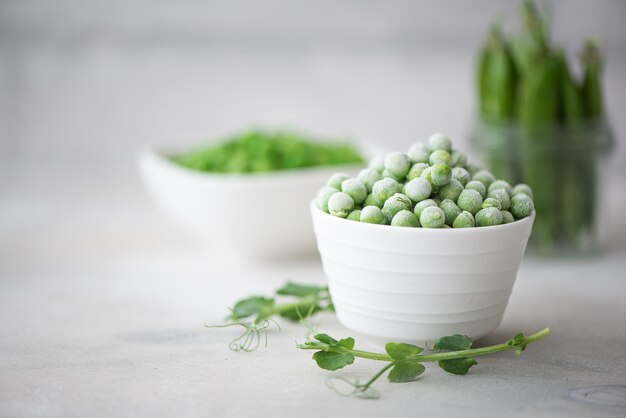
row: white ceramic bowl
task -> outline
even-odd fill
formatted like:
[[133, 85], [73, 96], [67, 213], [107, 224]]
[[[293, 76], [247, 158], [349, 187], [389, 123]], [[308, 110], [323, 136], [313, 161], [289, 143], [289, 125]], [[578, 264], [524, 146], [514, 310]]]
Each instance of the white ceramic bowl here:
[[338, 319], [347, 327], [368, 336], [382, 338], [388, 341], [403, 341], [416, 343], [431, 342], [440, 337], [457, 333], [468, 335], [476, 339], [495, 329], [501, 321], [532, 227], [534, 216], [505, 225], [463, 229], [436, 229], [395, 227], [348, 221], [325, 213], [311, 203], [310, 207], [319, 250]]
[[148, 149], [141, 152], [138, 159], [139, 172], [146, 187], [155, 204], [165, 216], [191, 234], [210, 245], [217, 252], [224, 252], [253, 258], [280, 257], [311, 252], [315, 250], [315, 242], [308, 210], [308, 204], [311, 198], [333, 173], [338, 171], [355, 172], [359, 167], [354, 165], [287, 170], [255, 174], [215, 174], [195, 171], [180, 166], [172, 162], [157, 150]]

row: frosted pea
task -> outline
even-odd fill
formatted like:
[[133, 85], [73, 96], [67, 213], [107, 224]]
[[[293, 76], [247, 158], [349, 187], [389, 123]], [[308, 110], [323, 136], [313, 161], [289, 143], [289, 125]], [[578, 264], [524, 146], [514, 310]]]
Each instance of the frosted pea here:
[[346, 219], [354, 221], [360, 221], [360, 217], [362, 210], [358, 209], [351, 211], [346, 218]]
[[512, 196], [514, 196], [518, 194], [524, 194], [528, 196], [532, 199], [533, 199], [533, 193], [531, 188], [527, 184], [521, 183], [512, 188]]
[[416, 204], [414, 210], [415, 215], [419, 218], [421, 217], [421, 214], [424, 209], [428, 207], [434, 206], [438, 206], [438, 204], [432, 199], [426, 199]]
[[446, 199], [441, 202], [439, 206], [443, 211], [445, 215], [445, 223], [448, 225], [453, 225], [453, 223], [456, 218], [461, 212], [460, 208], [450, 199]]
[[395, 179], [391, 178], [384, 178], [374, 183], [372, 193], [375, 199], [382, 203], [395, 194], [401, 192], [401, 186]]
[[432, 150], [440, 150], [451, 151], [452, 147], [452, 143], [449, 137], [442, 133], [435, 133], [430, 136], [428, 141], [429, 145]]
[[488, 207], [480, 210], [475, 216], [476, 226], [492, 226], [501, 224], [503, 220], [503, 217], [499, 209], [492, 207]]
[[481, 182], [488, 188], [492, 182], [496, 180], [493, 174], [486, 170], [481, 170], [477, 172], [472, 176], [472, 180], [477, 180]]
[[382, 178], [391, 178], [397, 181], [397, 182], [401, 183], [404, 181], [405, 177], [400, 177], [396, 176], [391, 173], [386, 169], [384, 169], [382, 173]]
[[373, 194], [370, 193], [366, 198], [364, 202], [363, 201], [363, 206], [375, 206], [381, 208], [382, 208], [382, 203], [378, 201], [379, 200], [375, 198]]
[[470, 174], [465, 168], [459, 167], [456, 167], [452, 168], [452, 178], [456, 179], [458, 181], [464, 186], [470, 181]]
[[423, 170], [420, 177], [428, 181], [434, 189], [434, 186], [432, 178], [432, 167], [427, 167], [427, 168]]
[[475, 190], [466, 188], [466, 189], [462, 191], [457, 200], [457, 204], [461, 210], [467, 211], [474, 215], [479, 211], [482, 207], [483, 200], [479, 192]]
[[508, 210], [510, 206], [510, 199], [509, 195], [505, 189], [496, 189], [490, 191], [487, 196], [489, 198], [494, 198], [500, 201], [502, 210]]
[[339, 192], [338, 190], [332, 187], [325, 186], [320, 189], [317, 194], [315, 201], [318, 208], [327, 213], [329, 212], [328, 205], [329, 198], [334, 194]]
[[474, 217], [470, 212], [466, 211], [462, 211], [456, 218], [453, 223], [453, 228], [466, 228], [475, 227], [475, 221]]
[[331, 215], [344, 218], [353, 210], [354, 206], [354, 202], [352, 198], [348, 195], [342, 192], [338, 192], [330, 196], [328, 203], [328, 208]]
[[410, 199], [406, 196], [400, 193], [396, 193], [388, 199], [385, 202], [382, 209], [383, 213], [390, 222], [398, 212], [402, 210], [412, 210], [412, 203]]
[[445, 224], [445, 214], [442, 209], [436, 206], [429, 206], [424, 209], [421, 213], [419, 220], [422, 227], [427, 228], [442, 228]]
[[434, 150], [430, 155], [429, 159], [429, 163], [432, 165], [441, 164], [445, 164], [449, 166], [452, 165], [452, 159], [450, 153], [444, 150]]
[[457, 150], [453, 150], [451, 153], [452, 163], [453, 166], [461, 168], [461, 167], [465, 167], [467, 163], [467, 159], [466, 155], [461, 152]]
[[357, 176], [357, 179], [366, 186], [367, 192], [371, 194], [372, 188], [374, 183], [382, 178], [380, 173], [374, 169], [370, 168], [367, 168], [360, 171]]
[[431, 172], [432, 184], [435, 186], [443, 186], [449, 183], [452, 177], [452, 172], [450, 166], [445, 164], [441, 163], [435, 165], [431, 167]]
[[420, 162], [421, 163], [417, 163], [413, 164], [408, 173], [406, 177], [409, 181], [416, 178], [420, 177], [423, 171], [429, 167], [428, 163], [424, 163]]
[[347, 179], [342, 183], [341, 188], [342, 192], [348, 195], [353, 199], [355, 204], [360, 204], [364, 201], [368, 194], [366, 186], [362, 182], [357, 179]]
[[482, 170], [482, 167], [478, 166], [474, 164], [468, 164], [467, 163], [466, 168], [470, 174], [472, 176], [478, 172]]
[[375, 170], [381, 174], [384, 168], [384, 158], [380, 156], [376, 156], [376, 157], [371, 158], [368, 164], [368, 168], [374, 169]]
[[416, 143], [411, 145], [407, 153], [408, 156], [413, 163], [429, 163], [429, 157], [431, 153], [430, 149], [423, 143]]
[[490, 198], [487, 198], [483, 201], [482, 208], [493, 207], [494, 207], [500, 210], [502, 207], [500, 200], [494, 198], [488, 197]]
[[510, 211], [516, 219], [521, 219], [530, 215], [531, 215], [534, 209], [534, 204], [532, 200], [529, 196], [519, 193], [521, 194], [514, 195], [511, 201]]
[[449, 183], [443, 186], [439, 189], [438, 196], [442, 199], [449, 199], [454, 202], [456, 201], [461, 193], [464, 189], [462, 184], [456, 179], [452, 178]]
[[504, 180], [496, 180], [490, 184], [488, 188], [488, 192], [490, 192], [497, 189], [505, 189], [509, 196], [512, 196], [512, 189], [509, 183]]
[[391, 223], [392, 226], [409, 227], [418, 227], [419, 225], [417, 217], [409, 210], [401, 210], [392, 218]]
[[411, 166], [411, 161], [407, 155], [403, 153], [397, 152], [392, 152], [385, 157], [384, 164], [385, 169], [394, 177], [398, 178], [402, 178], [406, 176]]
[[483, 199], [485, 198], [487, 194], [487, 190], [485, 186], [482, 182], [475, 180], [471, 180], [473, 181], [469, 181], [465, 186], [465, 189], [468, 189], [475, 190], [480, 194]]
[[385, 224], [386, 220], [385, 216], [382, 212], [381, 209], [376, 206], [366, 206], [361, 210], [360, 217], [360, 222], [376, 224]]
[[501, 210], [502, 218], [502, 223], [505, 224], [514, 222], [514, 218], [512, 214], [508, 211], [504, 210], [502, 212]]
[[412, 180], [405, 184], [404, 189], [406, 194], [412, 201], [416, 203], [428, 198], [432, 192], [432, 185], [425, 179], [420, 177]]
[[340, 191], [341, 189], [341, 183], [351, 177], [346, 173], [341, 172], [337, 173], [334, 173], [327, 182], [327, 187], [332, 187]]

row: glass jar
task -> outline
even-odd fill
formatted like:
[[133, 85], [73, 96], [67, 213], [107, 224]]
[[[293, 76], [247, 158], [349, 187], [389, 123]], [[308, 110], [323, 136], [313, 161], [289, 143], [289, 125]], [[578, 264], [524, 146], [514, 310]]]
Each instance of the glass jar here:
[[606, 217], [601, 213], [605, 207], [603, 186], [607, 184], [607, 158], [613, 148], [614, 141], [609, 124], [605, 119], [584, 121], [574, 124], [551, 124], [540, 126], [525, 126], [515, 121], [495, 121], [477, 118], [470, 138], [473, 147], [484, 164], [496, 177], [504, 179], [512, 184], [527, 183], [533, 189], [536, 217], [529, 246], [530, 252], [545, 255], [573, 255], [598, 253], [606, 241], [606, 232], [601, 223]]

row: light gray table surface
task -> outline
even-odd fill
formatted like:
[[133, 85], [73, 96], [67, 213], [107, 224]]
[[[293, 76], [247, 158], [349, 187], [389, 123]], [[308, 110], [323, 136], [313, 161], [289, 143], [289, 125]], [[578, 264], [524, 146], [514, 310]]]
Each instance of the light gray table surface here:
[[[250, 264], [237, 259], [216, 258], [170, 226], [156, 213], [131, 172], [78, 176], [30, 171], [2, 178], [0, 193], [0, 417], [161, 417], [209, 417], [408, 416], [543, 416], [574, 417], [593, 416], [622, 417], [626, 415], [626, 222], [623, 213], [625, 187], [615, 189], [612, 197], [610, 251], [600, 258], [556, 261], [524, 260], [502, 324], [479, 344], [502, 342], [519, 331], [530, 333], [550, 325], [553, 335], [531, 346], [517, 359], [510, 351], [485, 358], [466, 376], [447, 375], [432, 365], [417, 382], [393, 385], [382, 380], [376, 384], [381, 399], [373, 401], [339, 397], [325, 386], [325, 379], [332, 373], [316, 368], [310, 353], [295, 349], [295, 342], [304, 340], [304, 328], [281, 321], [282, 330], [270, 332], [268, 346], [248, 355], [229, 351], [226, 344], [239, 332], [233, 329], [205, 329], [202, 322], [220, 323], [234, 299], [253, 294], [266, 294], [289, 279], [323, 284], [324, 278], [318, 257]], [[367, 378], [380, 366], [361, 360], [337, 374], [349, 378]], [[329, 314], [317, 318], [318, 329], [338, 336], [352, 335]], [[592, 386], [604, 386], [591, 391], [583, 388]]]

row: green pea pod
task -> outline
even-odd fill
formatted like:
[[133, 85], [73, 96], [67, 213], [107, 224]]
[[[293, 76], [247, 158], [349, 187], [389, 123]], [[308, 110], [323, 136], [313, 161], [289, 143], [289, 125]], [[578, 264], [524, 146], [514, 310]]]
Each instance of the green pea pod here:
[[512, 41], [511, 44], [512, 56], [519, 74], [525, 74], [532, 69], [538, 59], [546, 56], [549, 52], [548, 39], [548, 31], [547, 24], [542, 17], [533, 1], [528, 0], [523, 2], [520, 13], [523, 32], [522, 36]]

